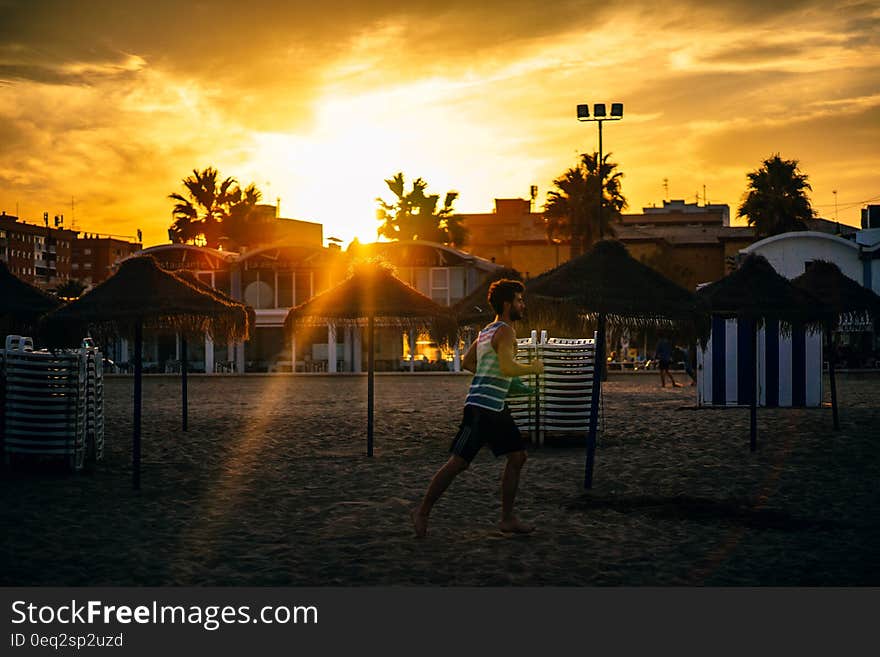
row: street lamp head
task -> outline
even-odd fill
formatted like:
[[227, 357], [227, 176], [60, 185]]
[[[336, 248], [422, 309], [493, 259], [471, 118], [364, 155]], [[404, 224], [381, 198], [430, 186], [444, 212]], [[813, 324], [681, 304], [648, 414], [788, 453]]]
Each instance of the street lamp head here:
[[606, 104], [602, 103], [595, 104], [593, 109], [594, 117], [598, 118], [602, 117], [606, 117]]
[[612, 103], [611, 108], [611, 116], [614, 117], [622, 118], [623, 114], [623, 103]]
[[590, 115], [589, 110], [589, 105], [585, 104], [578, 104], [577, 107], [577, 116], [578, 120], [588, 120]]

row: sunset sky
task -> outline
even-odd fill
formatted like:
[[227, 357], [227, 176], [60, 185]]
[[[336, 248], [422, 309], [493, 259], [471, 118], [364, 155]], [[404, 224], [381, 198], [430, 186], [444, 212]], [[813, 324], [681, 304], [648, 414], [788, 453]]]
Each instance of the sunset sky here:
[[382, 180], [401, 170], [408, 179], [422, 176], [434, 193], [461, 192], [455, 207], [462, 212], [491, 212], [495, 198], [528, 197], [530, 184], [538, 185], [540, 206], [554, 178], [575, 162], [576, 153], [597, 149], [597, 126], [576, 121], [575, 105], [585, 102], [624, 102], [625, 119], [605, 124], [604, 145], [624, 173], [623, 188], [632, 212], [664, 200], [663, 178], [668, 178], [669, 196], [693, 202], [705, 184], [708, 202], [730, 204], [733, 214], [746, 188], [746, 174], [773, 153], [799, 160], [813, 187], [811, 198], [819, 215], [834, 220], [836, 189], [840, 222], [856, 225], [864, 202], [880, 203], [880, 3], [752, 0], [643, 2], [423, 1], [332, 2], [56, 0], [0, 0], [0, 209], [36, 223], [45, 211], [70, 218], [72, 196], [79, 230], [131, 235], [141, 227], [146, 245], [166, 242], [172, 204], [167, 197], [193, 169], [216, 165], [221, 174], [257, 184], [268, 203], [280, 196], [282, 216], [324, 223], [324, 237], [376, 239], [375, 197], [391, 197]]

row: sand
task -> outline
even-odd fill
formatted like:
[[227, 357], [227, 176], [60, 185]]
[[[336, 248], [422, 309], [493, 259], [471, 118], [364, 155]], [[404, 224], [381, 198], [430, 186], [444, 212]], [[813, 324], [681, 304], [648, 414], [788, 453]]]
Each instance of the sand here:
[[131, 377], [106, 378], [107, 456], [93, 471], [74, 474], [47, 471], [5, 470], [0, 479], [0, 585], [264, 586], [337, 585], [564, 585], [794, 585], [847, 586], [880, 584], [880, 430], [880, 375], [840, 376], [841, 431], [833, 432], [830, 409], [760, 409], [758, 453], [748, 452], [748, 410], [696, 410], [694, 388], [661, 389], [655, 376], [613, 375], [606, 385], [605, 430], [598, 447], [594, 491], [583, 493], [583, 448], [549, 447], [530, 449], [517, 506], [519, 515], [539, 528], [529, 537], [498, 533], [500, 462], [486, 448], [434, 509], [427, 540], [414, 539], [408, 513], [441, 463], [458, 423], [468, 377], [444, 374], [377, 376], [375, 458], [366, 458], [366, 379], [361, 376], [191, 376], [189, 432], [180, 431], [180, 380], [159, 376], [145, 378], [142, 491], [131, 490]]

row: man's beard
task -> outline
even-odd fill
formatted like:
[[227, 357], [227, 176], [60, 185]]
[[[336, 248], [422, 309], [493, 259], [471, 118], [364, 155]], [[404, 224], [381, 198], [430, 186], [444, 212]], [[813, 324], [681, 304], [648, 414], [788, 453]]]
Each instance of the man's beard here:
[[522, 313], [521, 313], [517, 310], [515, 308], [511, 308], [510, 313], [510, 317], [511, 321], [518, 321], [522, 319]]

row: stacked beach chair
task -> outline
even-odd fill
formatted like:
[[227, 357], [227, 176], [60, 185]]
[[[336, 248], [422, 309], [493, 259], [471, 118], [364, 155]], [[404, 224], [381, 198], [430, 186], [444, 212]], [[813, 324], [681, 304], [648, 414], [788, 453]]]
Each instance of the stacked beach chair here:
[[104, 455], [104, 396], [103, 361], [101, 352], [91, 344], [84, 346], [83, 350], [86, 363], [86, 434], [87, 444], [86, 457], [88, 461], [95, 462], [102, 460]]
[[2, 361], [3, 377], [3, 453], [6, 464], [14, 459], [63, 460], [71, 470], [79, 470], [85, 465], [87, 455], [92, 462], [103, 458], [103, 381], [100, 351], [89, 345], [74, 350], [34, 351], [31, 339], [18, 336], [7, 336]]
[[526, 363], [540, 358], [545, 363], [544, 375], [523, 377], [523, 382], [534, 390], [532, 395], [514, 396], [510, 398], [511, 411], [521, 431], [528, 433], [531, 443], [539, 445], [544, 444], [547, 438], [584, 438], [590, 427], [590, 413], [594, 388], [595, 356], [596, 338], [587, 339], [548, 338], [546, 331], [542, 331], [539, 339], [535, 330], [531, 337], [518, 340], [518, 359]]

